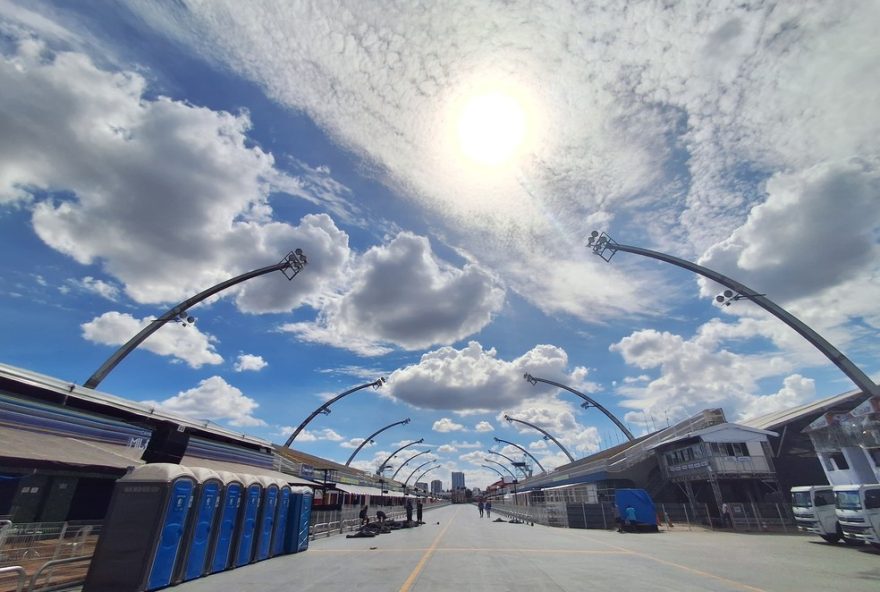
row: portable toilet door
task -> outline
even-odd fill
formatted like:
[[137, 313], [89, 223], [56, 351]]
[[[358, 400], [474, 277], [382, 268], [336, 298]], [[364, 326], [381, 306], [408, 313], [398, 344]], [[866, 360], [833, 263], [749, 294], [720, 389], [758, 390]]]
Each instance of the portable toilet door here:
[[279, 485], [276, 479], [265, 477], [258, 477], [263, 487], [263, 500], [257, 523], [256, 542], [256, 547], [254, 555], [254, 561], [260, 561], [268, 558], [271, 548], [271, 541], [277, 512], [279, 489]]
[[182, 557], [181, 568], [177, 581], [188, 581], [202, 576], [206, 569], [206, 561], [218, 512], [218, 504], [223, 484], [218, 474], [212, 470], [200, 467], [191, 467], [190, 469], [198, 481], [194, 498], [193, 508], [184, 542]]
[[309, 545], [309, 532], [312, 506], [313, 502], [313, 492], [308, 488], [303, 488], [307, 490], [302, 494], [302, 501], [299, 509], [300, 511], [298, 541], [296, 552], [301, 552], [307, 550]]
[[244, 491], [239, 518], [238, 531], [235, 540], [235, 548], [233, 562], [233, 567], [239, 567], [250, 563], [252, 558], [257, 521], [262, 495], [262, 486], [257, 477], [250, 475], [241, 475], [244, 485]]
[[176, 565], [184, 529], [196, 481], [190, 470], [175, 464], [155, 463], [139, 466], [117, 481], [100, 537], [83, 587], [90, 592], [141, 592], [169, 585]]
[[284, 553], [296, 553], [307, 549], [309, 532], [312, 501], [312, 490], [307, 487], [293, 487], [291, 491], [291, 497], [289, 513], [286, 527], [284, 549]]
[[216, 527], [214, 531], [208, 555], [207, 574], [223, 571], [229, 567], [232, 549], [237, 528], [240, 508], [243, 495], [244, 487], [241, 477], [231, 472], [221, 471], [218, 474], [224, 485], [220, 500], [219, 515]]
[[289, 484], [283, 480], [279, 480], [278, 508], [274, 526], [271, 547], [270, 558], [284, 553], [284, 541], [285, 533], [289, 512], [291, 492]]

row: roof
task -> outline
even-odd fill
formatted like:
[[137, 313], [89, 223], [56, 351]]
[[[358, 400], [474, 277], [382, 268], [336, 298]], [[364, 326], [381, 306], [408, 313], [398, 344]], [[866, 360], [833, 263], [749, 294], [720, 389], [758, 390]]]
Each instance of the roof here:
[[704, 438], [720, 431], [734, 429], [751, 433], [752, 434], [768, 436], [779, 436], [776, 432], [756, 428], [734, 423], [722, 423], [698, 430], [666, 439], [649, 447], [649, 449], [654, 449], [677, 442], [694, 438]]
[[356, 495], [373, 495], [377, 496], [386, 495], [391, 495], [388, 493], [383, 493], [383, 489], [362, 486], [343, 484], [335, 484], [335, 489], [348, 493]]
[[770, 413], [740, 422], [741, 425], [762, 429], [775, 429], [793, 422], [830, 411], [844, 410], [848, 411], [869, 396], [857, 389], [796, 407]]
[[0, 458], [4, 458], [4, 463], [19, 464], [22, 459], [42, 464], [81, 468], [122, 473], [129, 467], [144, 464], [141, 458], [144, 449], [77, 437], [22, 429], [0, 425]]
[[238, 474], [248, 474], [257, 477], [266, 477], [283, 480], [289, 484], [296, 485], [319, 486], [315, 482], [267, 468], [219, 460], [207, 459], [191, 456], [184, 456], [181, 461], [181, 465], [192, 467], [202, 467], [218, 471], [225, 471]]

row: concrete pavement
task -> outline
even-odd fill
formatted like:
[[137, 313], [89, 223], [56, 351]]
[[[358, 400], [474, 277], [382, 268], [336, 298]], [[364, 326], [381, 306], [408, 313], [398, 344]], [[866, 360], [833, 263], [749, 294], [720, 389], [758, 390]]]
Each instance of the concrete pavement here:
[[474, 505], [455, 505], [425, 512], [426, 525], [369, 538], [347, 539], [342, 535], [312, 541], [309, 551], [262, 562], [221, 574], [216, 574], [176, 587], [175, 592], [241, 591], [420, 592], [456, 590], [531, 591], [635, 590], [642, 591], [745, 591], [832, 590], [836, 592], [880, 590], [880, 554], [871, 550], [832, 545], [802, 535], [770, 535], [678, 530], [654, 534], [618, 534], [613, 531], [577, 530], [494, 522], [480, 517]]

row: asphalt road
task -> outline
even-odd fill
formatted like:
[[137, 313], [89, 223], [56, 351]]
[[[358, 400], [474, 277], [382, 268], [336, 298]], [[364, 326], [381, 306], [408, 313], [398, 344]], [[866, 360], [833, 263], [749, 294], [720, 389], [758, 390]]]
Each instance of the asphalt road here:
[[481, 520], [474, 505], [455, 505], [425, 512], [426, 525], [369, 538], [348, 539], [341, 535], [312, 541], [308, 551], [269, 560], [222, 574], [215, 574], [174, 588], [175, 592], [239, 591], [418, 592], [461, 590], [512, 591], [582, 591], [587, 590], [684, 591], [872, 591], [880, 591], [880, 552], [829, 544], [802, 535], [748, 534], [677, 529], [655, 534], [619, 534], [613, 531], [563, 529]]

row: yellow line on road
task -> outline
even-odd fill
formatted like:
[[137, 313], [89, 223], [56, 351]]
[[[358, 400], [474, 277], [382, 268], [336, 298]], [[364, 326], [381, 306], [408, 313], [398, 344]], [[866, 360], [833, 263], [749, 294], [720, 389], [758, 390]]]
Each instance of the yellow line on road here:
[[461, 552], [485, 552], [541, 554], [601, 555], [616, 555], [633, 554], [633, 552], [625, 550], [620, 551], [614, 550], [549, 549], [543, 548], [539, 549], [519, 548], [496, 548], [492, 547], [484, 548], [419, 548], [413, 547], [407, 548], [375, 547], [368, 549], [310, 549], [313, 553], [318, 554], [326, 553], [333, 554], [368, 553], [388, 553], [425, 552], [432, 551], [436, 553]]
[[435, 538], [431, 546], [427, 549], [422, 557], [401, 587], [399, 592], [408, 592], [419, 575], [427, 562], [438, 546], [440, 541], [459, 513], [460, 509], [456, 509], [456, 513], [453, 515], [452, 519], [448, 520], [445, 526], [439, 534]]

